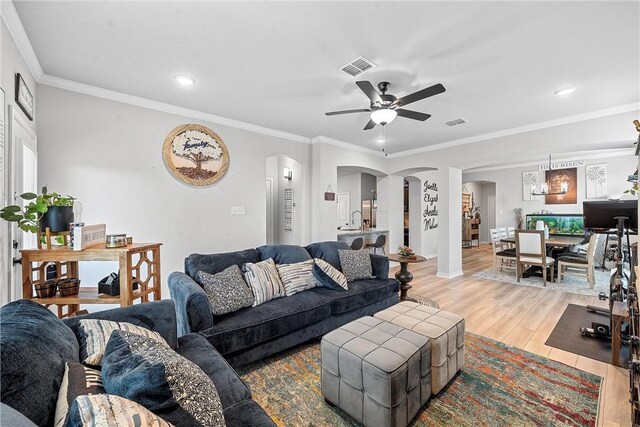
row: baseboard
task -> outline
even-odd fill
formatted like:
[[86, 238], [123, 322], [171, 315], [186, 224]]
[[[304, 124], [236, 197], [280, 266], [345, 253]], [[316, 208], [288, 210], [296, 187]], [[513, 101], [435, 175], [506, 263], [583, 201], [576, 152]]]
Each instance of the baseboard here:
[[463, 275], [464, 274], [462, 270], [452, 273], [446, 273], [438, 272], [436, 273], [436, 277], [448, 279], [452, 279]]

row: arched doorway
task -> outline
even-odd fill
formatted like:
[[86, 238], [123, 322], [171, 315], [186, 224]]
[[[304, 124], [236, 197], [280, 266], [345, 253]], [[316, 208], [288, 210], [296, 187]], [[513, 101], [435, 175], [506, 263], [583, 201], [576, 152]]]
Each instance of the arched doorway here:
[[305, 174], [304, 165], [291, 157], [284, 155], [274, 155], [266, 158], [266, 230], [265, 243], [270, 244], [302, 244], [306, 238], [305, 229], [307, 221], [305, 181]]
[[463, 183], [461, 191], [463, 199], [468, 199], [473, 205], [472, 209], [474, 210], [473, 215], [475, 217], [477, 212], [481, 222], [479, 226], [480, 230], [479, 243], [490, 243], [490, 237], [489, 230], [496, 227], [496, 219], [497, 215], [496, 208], [496, 183], [492, 181], [467, 181]]

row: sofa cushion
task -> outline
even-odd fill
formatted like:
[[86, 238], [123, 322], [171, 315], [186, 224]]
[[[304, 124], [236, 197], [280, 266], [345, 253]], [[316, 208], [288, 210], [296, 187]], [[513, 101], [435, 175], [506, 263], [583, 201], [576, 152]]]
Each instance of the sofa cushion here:
[[218, 393], [223, 408], [226, 408], [248, 399], [251, 399], [251, 393], [248, 387], [235, 371], [213, 346], [209, 343], [205, 337], [196, 333], [183, 336], [179, 338], [179, 346], [176, 351], [182, 356], [199, 366], [205, 374], [207, 374], [214, 384]]
[[313, 273], [317, 281], [319, 287], [323, 287], [336, 290], [348, 290], [348, 283], [344, 274], [322, 259], [314, 258]]
[[138, 326], [125, 322], [119, 322], [95, 319], [84, 319], [79, 321], [78, 336], [78, 340], [80, 347], [80, 355], [82, 363], [95, 366], [101, 365], [104, 352], [111, 335], [114, 330], [122, 330], [145, 336], [165, 344], [166, 343], [160, 334], [143, 327]]
[[338, 291], [325, 288], [316, 288], [309, 291], [310, 292], [317, 293], [331, 298], [331, 309], [332, 315], [336, 315], [352, 311], [383, 300], [399, 292], [399, 282], [395, 279], [365, 279], [349, 282], [348, 290], [344, 291]]
[[287, 297], [273, 300], [255, 307], [247, 308], [222, 316], [214, 316], [214, 327], [201, 332], [221, 354], [225, 355], [229, 353], [239, 351], [271, 339], [319, 322], [331, 315], [331, 298], [325, 295], [314, 293], [314, 289]]
[[318, 286], [318, 283], [313, 273], [314, 261], [312, 259], [292, 264], [280, 264], [276, 265], [277, 270], [284, 287], [286, 295], [290, 296], [295, 294]]
[[372, 273], [372, 267], [370, 255], [367, 249], [361, 250], [338, 250], [342, 271], [348, 281], [351, 281], [359, 279], [370, 279], [374, 277]]
[[30, 300], [20, 300], [3, 306], [0, 310], [0, 347], [2, 354], [0, 361], [0, 400], [23, 414], [37, 425], [53, 425], [55, 409], [58, 391], [64, 375], [66, 362], [78, 362], [79, 348], [74, 332], [46, 308]]
[[106, 347], [102, 368], [103, 383], [107, 393], [124, 397], [142, 405], [176, 426], [224, 426], [224, 417], [222, 413], [222, 407], [218, 394], [212, 381], [197, 365], [177, 353], [165, 343], [137, 334], [116, 329], [112, 334]]
[[282, 244], [280, 245], [264, 245], [257, 248], [260, 255], [260, 260], [265, 260], [272, 258], [276, 264], [292, 264], [310, 260], [311, 258], [308, 252], [303, 247], [295, 245], [288, 245]]
[[211, 310], [214, 315], [223, 315], [252, 305], [254, 301], [254, 297], [251, 290], [246, 283], [238, 266], [234, 265], [213, 275], [200, 270], [197, 274], [198, 282], [204, 289], [207, 294], [208, 299]]
[[227, 408], [225, 408], [224, 413], [225, 420], [227, 427], [244, 427], [248, 426], [257, 427], [275, 427], [276, 425], [259, 404], [252, 400], [246, 400]]
[[346, 242], [338, 241], [327, 241], [325, 242], [321, 242], [313, 243], [305, 247], [305, 248], [312, 258], [319, 258], [325, 260], [335, 268], [342, 271], [338, 251], [339, 249], [350, 249], [350, 246]]
[[101, 394], [105, 392], [100, 371], [87, 367], [80, 363], [67, 363], [62, 383], [58, 395], [55, 416], [55, 427], [61, 427], [65, 425], [70, 407], [77, 397], [90, 394]]
[[165, 427], [172, 427], [170, 424], [141, 405], [132, 401], [116, 395], [102, 394], [95, 395], [84, 395], [77, 397], [70, 408], [69, 419], [65, 427], [92, 427], [101, 425], [124, 426], [142, 426]]
[[286, 296], [285, 288], [281, 281], [275, 265], [272, 259], [268, 259], [257, 263], [246, 263], [243, 267], [244, 277], [252, 292], [254, 297], [253, 307], [260, 305], [270, 300]]
[[185, 258], [185, 273], [195, 280], [198, 272], [203, 271], [213, 275], [220, 272], [233, 265], [240, 267], [246, 263], [256, 263], [260, 261], [260, 253], [255, 249], [248, 249], [239, 251], [215, 254], [192, 254]]

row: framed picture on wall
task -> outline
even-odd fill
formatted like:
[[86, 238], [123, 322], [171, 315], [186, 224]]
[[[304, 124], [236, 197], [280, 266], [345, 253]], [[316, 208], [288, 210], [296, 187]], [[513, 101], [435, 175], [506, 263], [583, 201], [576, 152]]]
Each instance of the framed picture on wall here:
[[607, 194], [607, 163], [588, 165], [585, 168], [586, 194], [586, 198], [604, 198]]
[[210, 129], [204, 126], [196, 124], [185, 124], [172, 130], [165, 139], [163, 146], [163, 158], [166, 166], [173, 175], [181, 181], [191, 185], [202, 186], [213, 184], [222, 178], [226, 173], [229, 167], [229, 154], [227, 148], [220, 137]]
[[545, 195], [545, 204], [577, 204], [577, 168], [566, 168], [564, 169], [555, 169], [545, 171], [545, 182], [548, 184], [550, 193], [559, 193], [562, 188], [562, 183], [567, 183], [567, 192], [563, 194]]
[[25, 114], [29, 120], [33, 120], [34, 112], [33, 97], [24, 80], [21, 74], [17, 72], [16, 77], [15, 100], [17, 104], [22, 110]]
[[522, 173], [522, 196], [523, 201], [527, 201], [538, 200], [538, 196], [534, 196], [532, 193], [537, 190], [539, 182], [539, 171], [526, 171]]

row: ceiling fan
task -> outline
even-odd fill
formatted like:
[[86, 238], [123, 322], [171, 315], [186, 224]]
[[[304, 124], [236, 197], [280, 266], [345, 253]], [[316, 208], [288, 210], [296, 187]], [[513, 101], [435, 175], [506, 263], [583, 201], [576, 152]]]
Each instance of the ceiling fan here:
[[356, 84], [370, 100], [370, 108], [329, 112], [325, 113], [328, 116], [355, 113], [370, 112], [370, 119], [364, 128], [364, 130], [372, 129], [377, 124], [384, 126], [390, 123], [398, 116], [421, 121], [427, 120], [432, 115], [401, 108], [411, 103], [445, 92], [445, 87], [440, 83], [418, 91], [400, 98], [386, 93], [390, 86], [390, 82], [380, 82], [377, 87], [381, 91], [380, 95], [369, 81], [357, 81]]

